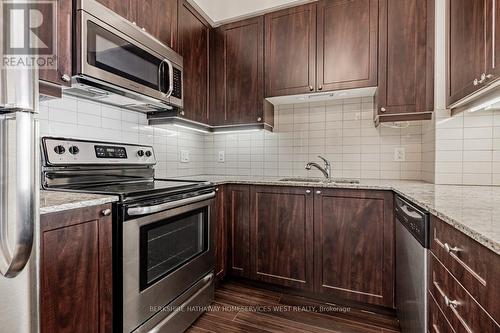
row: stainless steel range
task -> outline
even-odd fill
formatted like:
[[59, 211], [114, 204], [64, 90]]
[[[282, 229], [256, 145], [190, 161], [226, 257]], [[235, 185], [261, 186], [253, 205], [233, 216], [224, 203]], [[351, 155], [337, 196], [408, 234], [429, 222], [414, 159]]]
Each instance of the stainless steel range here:
[[153, 149], [149, 146], [44, 137], [42, 141], [43, 163], [42, 183], [43, 189], [116, 195], [121, 199], [114, 206], [113, 268], [114, 278], [114, 331], [119, 332], [182, 332], [202, 313], [201, 308], [210, 304], [213, 299], [213, 288], [214, 251], [210, 209], [215, 192], [212, 183], [154, 179], [154, 167], [156, 161]]

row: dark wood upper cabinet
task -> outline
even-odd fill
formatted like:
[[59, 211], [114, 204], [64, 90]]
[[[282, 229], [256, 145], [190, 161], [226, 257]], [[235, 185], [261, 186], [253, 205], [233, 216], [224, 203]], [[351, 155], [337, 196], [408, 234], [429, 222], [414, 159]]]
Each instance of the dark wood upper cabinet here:
[[430, 119], [434, 106], [434, 0], [379, 0], [379, 73], [378, 108], [376, 114], [376, 120], [383, 121]]
[[481, 74], [486, 72], [486, 25], [488, 21], [486, 17], [486, 0], [454, 0], [449, 2], [449, 48], [448, 71], [447, 104], [450, 105], [465, 97], [483, 86], [479, 82]]
[[317, 90], [334, 90], [377, 86], [378, 0], [322, 0], [318, 2], [317, 33], [317, 77], [318, 83]]
[[157, 38], [161, 42], [170, 47], [176, 49], [178, 5], [177, 0], [142, 0], [137, 2], [137, 15], [136, 22], [138, 26], [145, 29], [145, 31]]
[[316, 4], [308, 4], [271, 13], [265, 16], [265, 90], [266, 97], [307, 93], [315, 90], [316, 82]]
[[251, 188], [250, 209], [251, 241], [250, 240], [251, 277], [256, 280], [299, 289], [313, 291], [313, 191], [298, 187], [254, 186]]
[[125, 18], [132, 22], [136, 22], [137, 18], [137, 10], [138, 0], [95, 0], [98, 2]]
[[112, 220], [111, 215], [105, 217], [102, 212], [106, 209], [111, 209], [110, 204], [96, 207], [84, 208], [41, 216], [40, 226], [41, 230], [40, 242], [41, 250], [41, 258], [40, 277], [41, 281], [40, 300], [41, 304], [40, 317], [41, 332], [80, 332], [84, 333], [91, 332], [107, 333], [112, 331]]
[[211, 208], [211, 220], [215, 230], [215, 273], [217, 280], [222, 280], [226, 274], [227, 242], [227, 230], [224, 210], [225, 206], [224, 186], [218, 186], [216, 189], [216, 195], [213, 206]]
[[324, 295], [377, 305], [393, 307], [394, 295], [394, 238], [393, 197], [391, 192], [352, 190], [318, 189], [314, 197], [314, 241], [315, 291]]
[[[41, 69], [39, 73], [39, 79], [57, 85], [70, 86], [71, 84], [70, 80], [72, 75], [72, 23], [72, 1], [64, 0], [58, 0], [57, 3], [57, 52], [56, 69]], [[49, 40], [54, 38], [53, 31], [43, 31], [39, 32], [44, 35], [43, 40]], [[39, 91], [43, 92], [43, 88]]]
[[197, 122], [208, 124], [209, 120], [209, 86], [208, 82], [209, 78], [209, 39], [210, 25], [203, 18], [186, 0], [179, 0], [178, 40], [177, 45], [178, 52], [183, 56], [184, 102], [184, 117]]
[[245, 277], [250, 277], [250, 186], [246, 185], [228, 185], [225, 190], [226, 205], [226, 222], [228, 230], [228, 273], [234, 276]]
[[214, 30], [212, 44], [211, 89], [211, 125], [226, 125], [260, 123], [265, 122], [264, 115], [264, 70], [263, 66], [264, 56], [263, 16], [225, 25]]

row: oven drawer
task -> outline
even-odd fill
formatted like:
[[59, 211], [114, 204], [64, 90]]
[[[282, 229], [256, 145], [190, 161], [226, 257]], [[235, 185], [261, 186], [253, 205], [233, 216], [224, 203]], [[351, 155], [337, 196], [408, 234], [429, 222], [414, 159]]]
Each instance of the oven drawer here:
[[497, 303], [500, 298], [500, 261], [500, 257], [475, 241], [444, 222], [433, 216], [431, 222], [431, 251], [461, 284], [486, 310], [497, 322], [500, 322], [500, 305]]
[[458, 333], [488, 333], [499, 332], [500, 328], [493, 320], [458, 282], [432, 254], [430, 257], [431, 263], [431, 271], [429, 285], [429, 290], [455, 331]]
[[449, 323], [441, 310], [438, 306], [431, 293], [429, 291], [428, 302], [429, 307], [428, 312], [429, 317], [428, 324], [428, 333], [456, 333], [451, 327]]
[[165, 308], [150, 319], [144, 324], [132, 333], [180, 333], [185, 331], [204, 311], [214, 301], [214, 275], [213, 272], [199, 281]]

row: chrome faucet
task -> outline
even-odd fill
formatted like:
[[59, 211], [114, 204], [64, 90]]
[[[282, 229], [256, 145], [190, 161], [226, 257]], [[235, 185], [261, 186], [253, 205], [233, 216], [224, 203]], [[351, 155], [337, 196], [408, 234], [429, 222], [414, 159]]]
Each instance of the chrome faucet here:
[[325, 158], [321, 156], [317, 156], [324, 161], [325, 165], [324, 167], [320, 166], [318, 163], [314, 162], [310, 162], [306, 164], [305, 169], [307, 170], [311, 170], [311, 166], [316, 168], [322, 172], [325, 178], [326, 182], [331, 182], [331, 165], [330, 161]]

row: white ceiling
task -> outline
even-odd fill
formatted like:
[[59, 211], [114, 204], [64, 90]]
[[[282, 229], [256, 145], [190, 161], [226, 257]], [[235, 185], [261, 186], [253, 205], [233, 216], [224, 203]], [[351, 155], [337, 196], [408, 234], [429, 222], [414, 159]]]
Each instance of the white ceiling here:
[[202, 10], [215, 25], [220, 25], [231, 21], [267, 12], [277, 9], [291, 6], [313, 1], [314, 0], [189, 0]]

